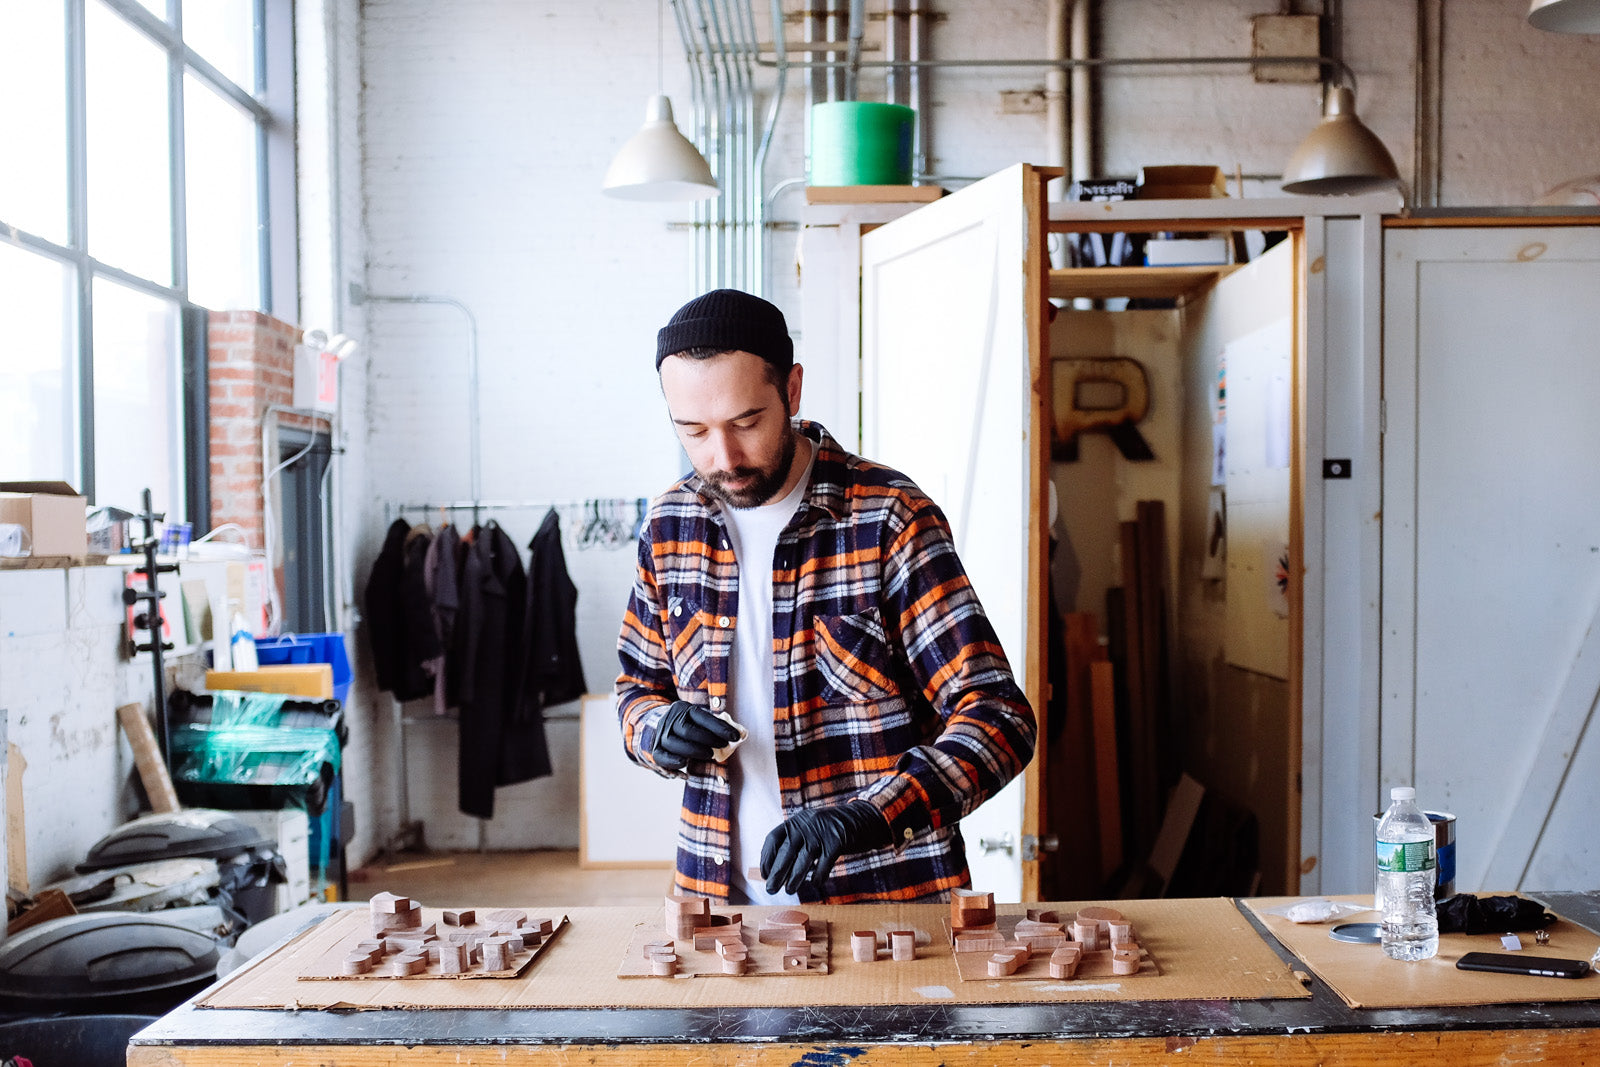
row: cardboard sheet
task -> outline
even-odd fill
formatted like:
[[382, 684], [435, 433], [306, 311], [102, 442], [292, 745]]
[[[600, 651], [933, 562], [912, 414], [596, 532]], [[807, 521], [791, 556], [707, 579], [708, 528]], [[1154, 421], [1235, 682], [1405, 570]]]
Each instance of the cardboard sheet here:
[[[988, 965], [992, 952], [987, 950], [975, 952], [952, 952], [962, 981], [1016, 981], [1034, 979], [1049, 979], [1049, 951], [1037, 952], [1014, 973], [1003, 977], [992, 977], [988, 972]], [[1111, 949], [1088, 950], [1082, 954], [1074, 980], [1101, 979], [1121, 980], [1114, 977]], [[1022, 905], [999, 905], [997, 909], [995, 928], [1003, 940], [1012, 943], [1017, 922], [1025, 918], [1026, 908]], [[1140, 970], [1126, 978], [1158, 976], [1162, 971], [1146, 948], [1141, 943]], [[942, 933], [947, 942], [952, 937], [947, 917]]]
[[[1371, 910], [1322, 924], [1297, 924], [1264, 911], [1296, 898], [1265, 898], [1244, 902], [1282, 943], [1354, 1008], [1397, 1008], [1501, 1004], [1600, 999], [1600, 977], [1593, 973], [1582, 979], [1564, 979], [1457, 970], [1454, 964], [1467, 951], [1504, 952], [1499, 934], [1442, 934], [1438, 956], [1425, 961], [1409, 962], [1387, 959], [1379, 945], [1334, 941], [1329, 935], [1332, 927], [1346, 921], [1376, 921], [1377, 914]], [[1560, 919], [1549, 927], [1550, 943], [1537, 946], [1532, 932], [1520, 934], [1523, 955], [1589, 959], [1600, 944], [1600, 936], [1573, 922]], [[1356, 895], [1331, 899], [1370, 904], [1371, 896]]]
[[[644, 981], [618, 978], [616, 967], [637, 926], [660, 924], [660, 908], [528, 907], [539, 913], [566, 912], [571, 925], [521, 977], [465, 982], [313, 982], [296, 980], [309, 962], [321, 957], [340, 933], [325, 921], [229, 976], [195, 1000], [200, 1007], [274, 1009], [632, 1007], [768, 1006], [956, 1003], [1026, 1003], [1072, 1001], [1299, 998], [1311, 995], [1229, 899], [1119, 901], [1114, 904], [1136, 925], [1142, 945], [1161, 963], [1161, 975], [1116, 979], [962, 982], [949, 947], [933, 938], [914, 961], [855, 963], [846, 937], [832, 949], [830, 974], [823, 976], [765, 976], [730, 980], [703, 978]], [[939, 931], [947, 904], [909, 905], [806, 906], [807, 913], [839, 932], [871, 928]], [[747, 923], [756, 924], [768, 908], [744, 908]], [[1074, 911], [1096, 901], [1045, 905]]]

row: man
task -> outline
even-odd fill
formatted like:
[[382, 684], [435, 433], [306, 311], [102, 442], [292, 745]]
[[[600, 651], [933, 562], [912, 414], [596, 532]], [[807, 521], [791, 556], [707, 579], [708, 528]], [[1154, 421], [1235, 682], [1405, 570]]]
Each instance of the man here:
[[791, 419], [800, 401], [802, 377], [782, 313], [764, 299], [722, 289], [689, 301], [658, 334], [656, 363], [670, 418], [695, 472], [653, 501], [640, 536], [636, 581], [619, 638], [618, 710], [625, 749], [634, 763], [685, 779], [676, 874], [678, 890], [743, 904], [938, 900], [970, 882], [958, 821], [1019, 773], [1033, 753], [1036, 721], [960, 563], [943, 513], [903, 475], [844, 451], [820, 425]]

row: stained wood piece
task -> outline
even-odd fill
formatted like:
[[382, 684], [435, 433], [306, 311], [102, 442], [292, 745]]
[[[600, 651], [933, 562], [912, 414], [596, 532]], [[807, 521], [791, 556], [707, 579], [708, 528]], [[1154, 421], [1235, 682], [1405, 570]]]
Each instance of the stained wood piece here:
[[991, 928], [983, 931], [966, 931], [955, 934], [954, 947], [957, 952], [989, 952], [998, 951], [1005, 948], [1006, 942], [996, 929]]
[[916, 940], [914, 931], [904, 930], [895, 930], [888, 933], [892, 959], [900, 963], [916, 959]]
[[526, 925], [528, 921], [526, 913], [518, 909], [499, 909], [488, 913], [483, 919], [484, 923], [495, 927], [508, 926], [515, 929], [519, 929]]
[[1141, 950], [1137, 944], [1125, 944], [1112, 949], [1112, 969], [1114, 974], [1121, 975], [1128, 975], [1137, 974], [1140, 969], [1141, 959]]
[[455, 926], [466, 926], [473, 925], [476, 920], [476, 912], [470, 908], [461, 910], [445, 910], [442, 914], [442, 920], [446, 925]]
[[1054, 979], [1071, 979], [1076, 975], [1082, 956], [1082, 950], [1076, 945], [1062, 945], [1052, 952], [1048, 965], [1050, 977]]
[[950, 900], [951, 910], [951, 927], [956, 930], [994, 925], [995, 920], [994, 898], [992, 892], [982, 892], [974, 890], [956, 889], [951, 892]]
[[464, 944], [456, 942], [441, 942], [439, 948], [439, 961], [441, 974], [459, 974], [466, 970], [468, 966], [469, 952]]
[[394, 976], [407, 976], [421, 973], [426, 969], [427, 959], [424, 954], [409, 952], [393, 955], [389, 961]]
[[343, 973], [347, 975], [355, 975], [367, 973], [372, 968], [372, 961], [369, 955], [363, 952], [353, 952], [345, 957], [342, 966]]
[[863, 963], [876, 961], [877, 955], [877, 939], [876, 932], [872, 930], [854, 931], [851, 938], [852, 959], [856, 962]]
[[674, 976], [678, 969], [678, 958], [675, 952], [657, 952], [649, 957], [652, 975], [664, 977]]

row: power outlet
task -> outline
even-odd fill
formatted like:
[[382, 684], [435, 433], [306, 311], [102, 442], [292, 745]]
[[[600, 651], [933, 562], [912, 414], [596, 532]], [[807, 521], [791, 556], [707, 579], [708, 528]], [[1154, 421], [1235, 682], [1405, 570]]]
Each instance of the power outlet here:
[[[1252, 16], [1252, 56], [1284, 59], [1320, 55], [1320, 17], [1315, 15], [1291, 15], [1274, 14]], [[1275, 62], [1255, 65], [1253, 69], [1255, 81], [1262, 83], [1319, 83], [1322, 79], [1321, 69], [1317, 63], [1293, 63]]]

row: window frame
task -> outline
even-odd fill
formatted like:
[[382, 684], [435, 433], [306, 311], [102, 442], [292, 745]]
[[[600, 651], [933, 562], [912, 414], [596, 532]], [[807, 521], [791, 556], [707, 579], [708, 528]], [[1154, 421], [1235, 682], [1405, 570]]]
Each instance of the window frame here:
[[[287, 322], [297, 320], [298, 274], [295, 170], [292, 0], [254, 0], [255, 84], [247, 88], [234, 83], [183, 41], [182, 5], [206, 0], [168, 0], [165, 20], [135, 0], [61, 0], [67, 55], [67, 245], [4, 224], [4, 205], [0, 205], [0, 234], [20, 248], [64, 264], [75, 276], [77, 467], [79, 489], [95, 501], [94, 459], [96, 444], [94, 402], [93, 281], [100, 276], [176, 304], [182, 331], [177, 379], [186, 383], [182, 456], [186, 500], [169, 502], [168, 510], [203, 525], [208, 494], [195, 492], [207, 475], [209, 456], [204, 406], [204, 363], [195, 359], [205, 351], [204, 318], [189, 311], [185, 173], [184, 75], [189, 71], [242, 110], [255, 123], [257, 187], [259, 310]], [[163, 50], [167, 59], [171, 231], [169, 249], [174, 284], [168, 285], [96, 259], [89, 253], [86, 36], [87, 6], [97, 1]]]

